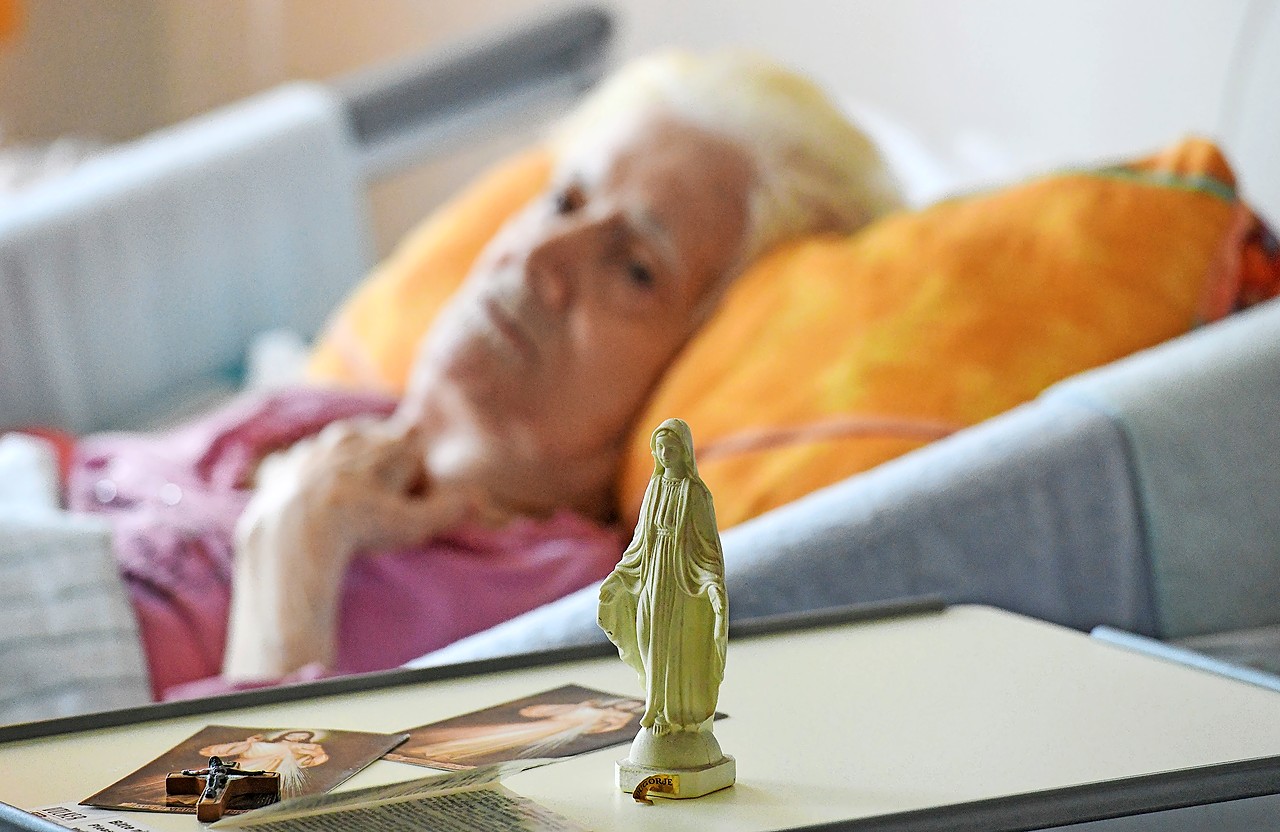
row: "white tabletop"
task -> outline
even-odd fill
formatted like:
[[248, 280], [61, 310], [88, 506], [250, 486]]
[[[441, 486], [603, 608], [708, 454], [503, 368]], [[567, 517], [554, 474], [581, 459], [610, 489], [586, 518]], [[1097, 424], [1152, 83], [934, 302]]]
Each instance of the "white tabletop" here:
[[[1083, 634], [989, 608], [958, 605], [944, 612], [733, 641], [719, 707], [731, 717], [715, 725], [721, 746], [737, 758], [738, 782], [733, 788], [696, 800], [640, 806], [613, 786], [613, 763], [626, 749], [605, 749], [510, 778], [506, 785], [593, 830], [765, 830], [865, 817], [1245, 759], [1280, 755], [1280, 694], [1099, 643]], [[85, 797], [134, 770], [208, 723], [395, 731], [568, 684], [639, 694], [633, 673], [616, 659], [594, 659], [468, 678], [178, 718], [0, 745], [0, 800], [26, 809]], [[380, 760], [348, 782], [346, 788], [420, 777], [430, 770]], [[160, 829], [192, 829], [188, 816], [149, 814], [137, 819]]]

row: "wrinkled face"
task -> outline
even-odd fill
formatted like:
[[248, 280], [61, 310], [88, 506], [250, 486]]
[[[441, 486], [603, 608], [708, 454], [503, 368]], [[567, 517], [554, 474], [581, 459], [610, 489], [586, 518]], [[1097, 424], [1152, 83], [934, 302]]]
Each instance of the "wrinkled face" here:
[[437, 322], [425, 358], [487, 416], [529, 429], [549, 451], [604, 447], [620, 440], [660, 375], [719, 298], [743, 245], [755, 168], [742, 147], [711, 132], [667, 116], [649, 115], [618, 125], [604, 140], [564, 155], [547, 192], [510, 221], [487, 247], [458, 293]]

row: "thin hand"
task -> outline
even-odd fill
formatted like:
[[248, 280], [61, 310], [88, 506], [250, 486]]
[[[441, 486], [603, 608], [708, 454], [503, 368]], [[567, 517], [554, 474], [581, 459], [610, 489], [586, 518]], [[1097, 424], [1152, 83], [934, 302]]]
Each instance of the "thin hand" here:
[[296, 514], [300, 521], [298, 545], [319, 539], [341, 542], [346, 555], [362, 550], [416, 544], [460, 522], [473, 502], [463, 491], [431, 489], [425, 470], [417, 427], [402, 428], [391, 422], [361, 419], [335, 422], [315, 436], [267, 459], [260, 472], [256, 500], [271, 507], [250, 519], [270, 523], [275, 515]]
[[457, 523], [466, 513], [471, 500], [456, 490], [434, 491], [426, 479], [417, 429], [369, 420], [336, 422], [314, 437], [266, 460], [259, 472], [258, 487], [236, 528], [236, 557], [224, 674], [233, 679], [272, 679], [314, 662], [330, 667], [336, 650], [337, 607], [342, 578], [350, 559], [359, 551], [415, 544]]

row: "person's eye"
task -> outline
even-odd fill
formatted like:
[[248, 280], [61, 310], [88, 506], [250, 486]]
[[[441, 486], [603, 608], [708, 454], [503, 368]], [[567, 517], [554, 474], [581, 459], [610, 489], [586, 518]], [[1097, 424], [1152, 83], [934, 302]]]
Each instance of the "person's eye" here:
[[627, 275], [632, 284], [640, 288], [650, 288], [653, 286], [655, 279], [653, 272], [649, 267], [642, 263], [637, 261], [630, 261], [627, 265]]
[[557, 214], [565, 215], [575, 212], [585, 204], [585, 196], [581, 188], [575, 184], [559, 190], [555, 196], [555, 210]]

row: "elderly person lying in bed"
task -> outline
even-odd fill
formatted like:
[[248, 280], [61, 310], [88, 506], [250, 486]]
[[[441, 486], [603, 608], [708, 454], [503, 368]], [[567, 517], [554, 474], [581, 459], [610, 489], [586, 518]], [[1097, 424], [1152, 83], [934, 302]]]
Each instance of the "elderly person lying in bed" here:
[[[342, 672], [392, 666], [599, 579], [614, 565], [624, 542], [611, 514], [611, 493], [629, 427], [670, 361], [713, 309], [731, 280], [760, 252], [783, 239], [822, 230], [849, 231], [899, 204], [874, 148], [807, 82], [764, 61], [740, 55], [667, 55], [636, 63], [615, 76], [560, 125], [551, 140], [556, 160], [549, 190], [510, 220], [487, 246], [422, 343], [407, 394], [399, 403], [330, 391], [301, 391], [233, 408], [167, 438], [201, 476], [169, 468], [160, 504], [139, 514], [128, 469], [146, 470], [157, 440], [117, 438], [87, 449], [79, 479], [82, 505], [115, 509], [121, 558], [140, 614], [156, 691], [221, 669], [230, 681], [274, 679], [308, 665]], [[222, 658], [222, 619], [229, 619]]]

